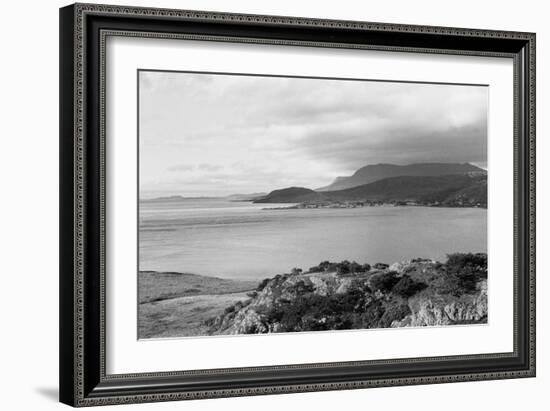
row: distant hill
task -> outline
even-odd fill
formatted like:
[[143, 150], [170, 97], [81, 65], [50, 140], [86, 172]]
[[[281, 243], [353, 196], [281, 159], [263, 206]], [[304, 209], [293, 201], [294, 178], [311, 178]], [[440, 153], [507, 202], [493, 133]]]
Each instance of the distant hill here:
[[443, 201], [443, 205], [452, 205], [460, 203], [465, 204], [480, 204], [487, 208], [487, 178], [477, 178], [470, 184], [458, 191], [451, 194]]
[[264, 197], [268, 193], [262, 192], [256, 193], [240, 194], [234, 194], [222, 197], [220, 196], [190, 196], [188, 197], [180, 195], [175, 195], [139, 200], [142, 202], [178, 202], [188, 200], [198, 200], [221, 199], [225, 199], [231, 201], [251, 201], [258, 198]]
[[337, 177], [333, 183], [325, 187], [321, 187], [316, 190], [321, 192], [330, 191], [342, 190], [367, 184], [391, 177], [406, 176], [437, 176], [476, 173], [486, 173], [486, 171], [478, 167], [468, 163], [418, 163], [416, 164], [404, 165], [382, 164], [368, 165], [357, 170], [352, 176], [346, 177]]
[[140, 199], [140, 202], [146, 203], [153, 202], [178, 202], [186, 200], [212, 199], [215, 199], [219, 197], [215, 197], [202, 196], [192, 197], [187, 197], [179, 195], [174, 195], [170, 196], [167, 196], [154, 198], [144, 199]]
[[352, 201], [365, 200], [388, 201], [415, 201], [423, 203], [431, 203], [436, 202], [443, 203], [462, 202], [470, 204], [486, 204], [487, 200], [486, 183], [486, 176], [482, 174], [475, 175], [461, 174], [434, 176], [402, 176], [388, 178], [371, 183], [344, 190], [322, 192], [326, 197], [334, 201]]
[[255, 203], [292, 203], [313, 202], [322, 201], [327, 198], [322, 194], [310, 189], [301, 187], [291, 187], [283, 189], [275, 190], [264, 197], [253, 201]]
[[240, 193], [227, 196], [225, 198], [231, 201], [252, 201], [259, 198], [264, 197], [268, 194], [264, 192], [256, 192], [258, 193], [254, 193], [242, 194]]
[[253, 202], [257, 203], [320, 203], [362, 201], [397, 202], [410, 201], [422, 204], [432, 204], [437, 203], [441, 205], [458, 206], [487, 206], [487, 176], [483, 173], [472, 173], [438, 176], [403, 176], [386, 178], [378, 181], [344, 190], [329, 191], [320, 193], [306, 188], [294, 187], [274, 191], [263, 198]]

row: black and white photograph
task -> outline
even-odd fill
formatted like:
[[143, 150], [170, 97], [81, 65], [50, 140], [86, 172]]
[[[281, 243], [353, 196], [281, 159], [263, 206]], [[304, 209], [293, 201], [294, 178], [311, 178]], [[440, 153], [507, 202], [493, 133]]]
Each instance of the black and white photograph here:
[[139, 178], [138, 231], [138, 339], [146, 339], [415, 327], [471, 326], [488, 324], [487, 240], [488, 168], [487, 145], [488, 86], [481, 84], [426, 83], [363, 79], [271, 76], [248, 74], [138, 70], [138, 170]]
[[[21, 144], [23, 157], [7, 149], [6, 176], [20, 188], [3, 203], [19, 209], [6, 213], [9, 244], [22, 244], [21, 253], [8, 253], [7, 279], [22, 282], [6, 288], [8, 322], [20, 323], [10, 354], [23, 347], [41, 367], [21, 367], [20, 355], [8, 355], [11, 404], [42, 404], [47, 396], [54, 410], [62, 403], [74, 407], [123, 405], [166, 409], [172, 401], [188, 401], [189, 407], [240, 409], [331, 409], [366, 403], [373, 407], [433, 410], [474, 408], [522, 409], [541, 398], [548, 381], [537, 374], [537, 341], [541, 336], [536, 314], [545, 311], [546, 300], [537, 300], [536, 287], [544, 289], [545, 276], [536, 278], [537, 203], [548, 203], [547, 191], [536, 192], [536, 174], [550, 167], [550, 162], [536, 162], [536, 129], [536, 125], [537, 61], [544, 63], [546, 43], [535, 40], [550, 31], [531, 4], [512, 8], [497, 4], [439, 8], [435, 1], [359, 4], [262, 3], [242, 0], [230, 5], [219, 0], [144, 2], [133, 0], [124, 6], [93, 3], [59, 4], [57, 21], [40, 2], [43, 37], [21, 33], [30, 42], [22, 62], [5, 66], [25, 74], [4, 76], [13, 87], [12, 106], [35, 104], [16, 79], [40, 81], [45, 98], [40, 110], [23, 109], [22, 116], [8, 116], [7, 146]], [[42, 62], [41, 55], [60, 58], [38, 70], [24, 58]], [[58, 269], [58, 282], [48, 276], [48, 258]], [[59, 129], [58, 141], [49, 140], [48, 124]], [[26, 170], [27, 182], [17, 182], [18, 168]], [[548, 232], [543, 212], [538, 232]], [[36, 381], [34, 397], [29, 391], [28, 381]], [[38, 238], [34, 225], [47, 228]], [[44, 165], [30, 167], [39, 156]]]

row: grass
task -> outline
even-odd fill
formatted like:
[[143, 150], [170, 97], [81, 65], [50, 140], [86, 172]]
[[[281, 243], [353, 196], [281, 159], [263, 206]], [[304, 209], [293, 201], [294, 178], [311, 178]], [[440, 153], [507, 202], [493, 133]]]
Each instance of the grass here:
[[257, 281], [241, 281], [217, 278], [185, 273], [145, 271], [140, 271], [138, 281], [138, 300], [140, 304], [193, 295], [217, 294], [237, 293], [252, 290], [257, 286]]
[[207, 329], [204, 325], [205, 320], [222, 314], [227, 307], [250, 298], [246, 295], [257, 286], [257, 281], [238, 281], [183, 273], [144, 271], [139, 273], [138, 290], [138, 339], [207, 335]]
[[143, 339], [208, 335], [208, 328], [204, 324], [205, 320], [215, 317], [223, 313], [227, 307], [247, 299], [246, 292], [212, 295], [199, 295], [182, 297], [141, 304], [138, 307], [138, 338]]

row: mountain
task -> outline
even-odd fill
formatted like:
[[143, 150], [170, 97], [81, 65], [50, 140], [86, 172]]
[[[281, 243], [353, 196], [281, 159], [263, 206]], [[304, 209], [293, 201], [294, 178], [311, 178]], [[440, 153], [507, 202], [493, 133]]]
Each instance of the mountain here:
[[487, 205], [487, 178], [477, 178], [473, 182], [462, 189], [458, 191], [451, 194], [444, 200], [443, 205], [450, 204], [480, 204], [486, 207]]
[[186, 200], [213, 199], [225, 199], [231, 201], [251, 201], [255, 199], [263, 197], [268, 194], [264, 192], [257, 192], [259, 193], [238, 194], [234, 194], [223, 197], [213, 196], [190, 196], [188, 197], [180, 195], [175, 195], [139, 200], [142, 202], [177, 202]]
[[452, 195], [458, 195], [461, 191], [466, 196], [473, 186], [479, 186], [479, 180], [486, 180], [486, 176], [473, 176], [465, 174], [458, 174], [454, 175], [434, 176], [403, 176], [387, 178], [376, 182], [359, 186], [344, 190], [323, 192], [324, 195], [332, 200], [341, 201], [373, 200], [382, 201], [399, 201], [442, 202]]
[[453, 206], [487, 206], [487, 175], [482, 173], [471, 173], [439, 176], [403, 176], [386, 178], [375, 182], [343, 190], [329, 191], [320, 193], [306, 188], [294, 187], [273, 191], [265, 197], [253, 202], [260, 203], [321, 203], [362, 201], [397, 202], [411, 201], [421, 204], [435, 204]]
[[301, 187], [292, 187], [283, 189], [275, 190], [264, 197], [253, 201], [255, 203], [291, 203], [314, 202], [322, 201], [326, 199], [324, 195], [313, 190]]
[[151, 202], [178, 202], [187, 200], [210, 199], [215, 199], [219, 197], [200, 196], [192, 197], [187, 197], [179, 195], [173, 195], [171, 196], [167, 196], [154, 198], [144, 199], [140, 199], [140, 202], [148, 203]]
[[468, 163], [418, 163], [414, 164], [400, 166], [391, 164], [382, 164], [368, 165], [357, 170], [352, 176], [346, 177], [337, 177], [333, 183], [325, 187], [315, 190], [320, 192], [342, 190], [370, 183], [390, 177], [407, 176], [437, 176], [457, 174], [480, 173], [486, 173], [486, 171], [478, 167]]

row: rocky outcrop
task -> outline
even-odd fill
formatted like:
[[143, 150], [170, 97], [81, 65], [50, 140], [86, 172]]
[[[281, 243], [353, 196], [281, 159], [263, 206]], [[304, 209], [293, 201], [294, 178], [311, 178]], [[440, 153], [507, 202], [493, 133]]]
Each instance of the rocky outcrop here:
[[411, 308], [411, 314], [399, 321], [393, 322], [391, 326], [395, 327], [412, 326], [410, 327], [427, 326], [440, 326], [458, 324], [481, 323], [486, 321], [488, 312], [487, 293], [487, 281], [482, 281], [479, 285], [479, 291], [473, 294], [466, 294], [460, 297], [436, 296], [425, 296], [421, 295], [409, 300], [409, 305]]
[[378, 269], [371, 269], [368, 264], [361, 265], [354, 262], [331, 263], [325, 262], [305, 273], [296, 271], [292, 274], [283, 274], [263, 281], [249, 299], [227, 308], [224, 314], [208, 321], [210, 334], [242, 334], [370, 328], [433, 326], [481, 323], [488, 321], [486, 254], [453, 254], [445, 264], [427, 259], [418, 259], [385, 265], [375, 265]]

